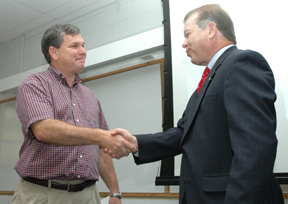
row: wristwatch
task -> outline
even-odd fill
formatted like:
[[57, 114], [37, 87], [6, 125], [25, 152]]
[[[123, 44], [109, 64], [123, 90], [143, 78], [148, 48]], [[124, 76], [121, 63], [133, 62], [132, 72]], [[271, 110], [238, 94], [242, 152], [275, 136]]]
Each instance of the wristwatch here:
[[110, 197], [115, 197], [121, 199], [122, 197], [122, 193], [120, 192], [118, 193], [110, 193]]

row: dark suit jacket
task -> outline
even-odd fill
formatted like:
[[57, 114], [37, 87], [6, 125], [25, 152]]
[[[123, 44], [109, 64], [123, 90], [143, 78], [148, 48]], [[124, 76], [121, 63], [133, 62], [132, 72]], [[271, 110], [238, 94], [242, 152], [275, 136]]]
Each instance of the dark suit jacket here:
[[284, 203], [282, 191], [273, 174], [273, 168], [276, 154], [277, 142], [275, 133], [276, 127], [276, 117], [274, 105], [277, 96], [274, 91], [275, 85], [273, 74], [267, 62], [260, 54], [250, 50], [239, 50], [234, 46], [224, 52], [217, 61], [211, 70], [198, 96], [196, 90], [191, 97], [183, 114], [176, 127], [163, 133], [136, 135], [139, 147], [139, 157], [134, 157], [137, 164], [151, 162], [174, 156], [183, 153], [182, 158], [180, 180], [180, 191], [179, 202], [183, 203], [185, 197], [186, 204], [229, 204], [262, 204], [266, 203], [280, 204]]

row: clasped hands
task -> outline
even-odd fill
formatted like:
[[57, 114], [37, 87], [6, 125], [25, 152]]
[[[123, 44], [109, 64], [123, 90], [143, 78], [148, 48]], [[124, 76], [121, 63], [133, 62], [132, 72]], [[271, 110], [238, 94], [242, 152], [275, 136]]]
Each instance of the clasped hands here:
[[111, 135], [111, 143], [110, 147], [104, 147], [104, 152], [111, 156], [113, 158], [119, 159], [125, 156], [128, 156], [130, 152], [136, 153], [138, 150], [138, 142], [135, 136], [131, 135], [129, 131], [119, 128], [112, 130], [109, 131]]

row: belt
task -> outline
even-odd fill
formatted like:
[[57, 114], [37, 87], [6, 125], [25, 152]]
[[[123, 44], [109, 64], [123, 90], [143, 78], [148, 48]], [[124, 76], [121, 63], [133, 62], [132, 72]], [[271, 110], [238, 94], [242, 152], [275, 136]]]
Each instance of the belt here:
[[[68, 184], [60, 184], [53, 181], [51, 181], [51, 188], [56, 189], [69, 191], [67, 192], [75, 192], [82, 191], [82, 190], [95, 184], [97, 182], [94, 180], [88, 180], [83, 183], [79, 184], [72, 184], [74, 185]], [[22, 179], [28, 182], [42, 186], [48, 187], [48, 180], [42, 180], [29, 177], [24, 178]]]

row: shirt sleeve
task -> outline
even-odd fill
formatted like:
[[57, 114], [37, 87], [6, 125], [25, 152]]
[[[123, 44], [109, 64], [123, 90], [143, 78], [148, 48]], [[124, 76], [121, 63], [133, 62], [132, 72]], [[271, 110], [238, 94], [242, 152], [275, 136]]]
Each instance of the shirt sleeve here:
[[103, 112], [103, 110], [102, 110], [100, 101], [98, 100], [96, 96], [94, 97], [96, 98], [98, 107], [97, 106], [98, 112], [98, 118], [99, 124], [99, 128], [105, 130], [109, 130], [109, 127]]
[[20, 121], [22, 125], [22, 129], [28, 137], [34, 137], [29, 130], [30, 125], [37, 121], [45, 119], [52, 119], [54, 118], [53, 114], [53, 110], [51, 102], [51, 98], [48, 92], [44, 88], [43, 83], [35, 77], [29, 76], [20, 86], [17, 93], [16, 102], [16, 111], [18, 115]]

